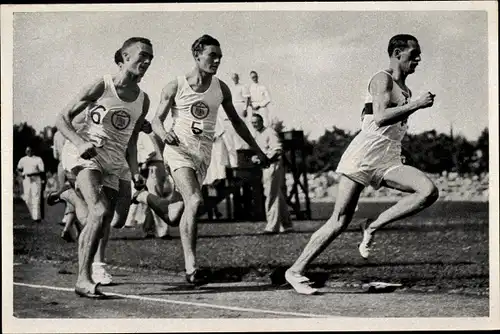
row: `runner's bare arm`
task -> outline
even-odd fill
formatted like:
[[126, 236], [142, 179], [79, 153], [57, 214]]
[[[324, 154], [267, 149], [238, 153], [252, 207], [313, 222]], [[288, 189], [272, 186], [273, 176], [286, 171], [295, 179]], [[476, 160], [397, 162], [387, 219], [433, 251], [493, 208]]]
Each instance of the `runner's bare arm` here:
[[157, 153], [161, 155], [154, 158], [158, 159], [162, 159], [162, 154], [165, 144], [166, 143], [162, 142], [160, 138], [154, 133], [147, 134], [151, 139], [153, 145], [154, 151], [155, 152], [159, 152]]
[[145, 118], [149, 110], [150, 104], [150, 100], [148, 95], [144, 92], [144, 97], [143, 110], [141, 115], [136, 123], [128, 144], [127, 151], [127, 160], [132, 176], [134, 176], [139, 173], [139, 167], [137, 155], [137, 142], [139, 133], [142, 129]]
[[171, 138], [173, 133], [172, 130], [170, 133], [166, 131], [163, 124], [174, 102], [178, 87], [177, 80], [173, 80], [168, 83], [162, 91], [159, 104], [156, 111], [155, 115], [151, 123], [152, 124], [153, 132], [164, 142], [169, 143], [176, 138]]
[[[85, 121], [86, 117], [87, 117], [85, 112], [81, 112], [73, 118], [72, 123], [72, 125], [76, 131], [77, 131], [85, 125]], [[87, 108], [89, 108], [88, 106]]]
[[430, 106], [428, 101], [429, 97], [425, 95], [421, 98], [401, 106], [393, 107], [389, 107], [390, 101], [390, 95], [394, 84], [392, 79], [387, 73], [378, 73], [373, 79], [370, 85], [370, 92], [373, 98], [373, 113], [375, 122], [379, 126], [385, 126], [394, 124], [407, 118], [417, 110]]
[[233, 104], [232, 99], [232, 95], [230, 90], [224, 82], [220, 81], [221, 91], [222, 89], [223, 97], [222, 106], [233, 126], [238, 135], [254, 150], [259, 154], [261, 158], [266, 156], [256, 142], [248, 128], [243, 120], [239, 116]]
[[62, 111], [57, 118], [56, 125], [59, 130], [65, 137], [77, 147], [84, 144], [85, 140], [77, 133], [75, 128], [72, 123], [73, 119], [78, 115], [90, 104], [98, 100], [102, 96], [105, 86], [104, 81], [102, 78], [85, 87]]

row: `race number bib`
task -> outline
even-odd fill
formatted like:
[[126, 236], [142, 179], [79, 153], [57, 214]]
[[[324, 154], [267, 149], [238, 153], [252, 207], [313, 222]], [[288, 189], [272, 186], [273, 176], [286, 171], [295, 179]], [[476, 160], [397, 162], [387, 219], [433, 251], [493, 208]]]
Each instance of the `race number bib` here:
[[97, 129], [93, 125], [98, 126], [102, 125], [104, 118], [108, 111], [104, 106], [98, 105], [93, 106], [88, 112], [87, 118], [88, 116], [91, 121], [91, 125], [89, 129], [88, 136], [88, 140], [96, 147], [103, 147], [106, 141], [106, 138], [104, 138], [99, 134]]
[[98, 125], [102, 124], [102, 122], [107, 112], [107, 111], [104, 107], [100, 105], [96, 105], [96, 106], [89, 110], [88, 115], [93, 123]]
[[191, 128], [191, 132], [195, 135], [201, 135], [204, 131], [204, 121], [208, 116], [210, 112], [210, 110], [207, 104], [206, 104], [202, 101], [198, 101], [194, 103], [193, 103], [190, 108], [191, 114], [196, 120], [192, 120], [190, 128]]
[[204, 122], [200, 120], [198, 121], [192, 121], [191, 124], [191, 132], [195, 135], [200, 135], [203, 133], [204, 123]]

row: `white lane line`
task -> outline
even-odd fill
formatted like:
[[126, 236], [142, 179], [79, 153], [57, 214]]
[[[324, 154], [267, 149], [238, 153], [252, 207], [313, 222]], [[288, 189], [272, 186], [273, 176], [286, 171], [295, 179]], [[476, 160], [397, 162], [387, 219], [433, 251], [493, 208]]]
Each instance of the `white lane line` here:
[[[112, 293], [106, 292], [107, 295], [130, 299], [145, 301], [150, 301], [171, 304], [175, 304], [210, 308], [245, 312], [262, 313], [280, 315], [284, 315], [300, 317], [329, 318], [335, 317], [337, 318], [340, 316], [304, 313], [280, 311], [267, 310], [252, 308], [245, 308], [241, 307], [227, 306], [205, 303], [201, 303], [182, 301], [168, 299], [147, 297], [143, 296]], [[14, 285], [34, 288], [70, 292], [74, 292], [74, 289], [70, 288], [65, 288], [53, 286], [29, 284], [24, 283], [14, 282]]]

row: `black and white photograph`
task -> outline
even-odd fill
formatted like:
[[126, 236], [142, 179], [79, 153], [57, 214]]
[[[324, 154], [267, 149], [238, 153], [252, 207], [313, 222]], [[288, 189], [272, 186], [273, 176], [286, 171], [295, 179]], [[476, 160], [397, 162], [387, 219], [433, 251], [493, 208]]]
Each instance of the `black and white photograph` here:
[[282, 331], [500, 329], [498, 169], [498, 3], [493, 1], [410, 2], [99, 4], [1, 5], [2, 123], [2, 326], [5, 333]]

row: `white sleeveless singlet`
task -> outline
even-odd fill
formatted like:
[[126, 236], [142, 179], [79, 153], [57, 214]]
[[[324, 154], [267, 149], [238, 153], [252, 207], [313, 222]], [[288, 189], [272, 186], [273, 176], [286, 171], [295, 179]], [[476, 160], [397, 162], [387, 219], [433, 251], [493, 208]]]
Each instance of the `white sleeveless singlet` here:
[[177, 77], [178, 87], [172, 108], [173, 130], [178, 136], [183, 138], [187, 141], [196, 140], [212, 140], [214, 136], [218, 110], [223, 100], [223, 96], [218, 78], [214, 76], [208, 89], [202, 93], [195, 92], [190, 86], [185, 76]]
[[[365, 106], [362, 113], [362, 123], [361, 130], [364, 132], [373, 133], [387, 138], [399, 142], [403, 139], [408, 129], [407, 120], [405, 120], [389, 125], [383, 126], [379, 126], [375, 123], [374, 119], [372, 101], [373, 98], [369, 91], [369, 86], [375, 75], [382, 72], [388, 75], [392, 79], [392, 75], [385, 71], [379, 71], [373, 75], [368, 84], [368, 93], [365, 102]], [[389, 107], [395, 107], [404, 105], [410, 102], [411, 95], [411, 91], [408, 93], [401, 89], [397, 83], [393, 81], [393, 87], [390, 96], [390, 102]]]
[[117, 163], [125, 161], [125, 155], [128, 144], [136, 123], [143, 111], [144, 95], [142, 89], [134, 102], [128, 102], [121, 100], [116, 91], [111, 74], [104, 76], [105, 89], [102, 96], [97, 100], [95, 105], [87, 110], [84, 126], [78, 132], [86, 139], [97, 147], [97, 152], [105, 158], [111, 160], [106, 164], [113, 163]]

